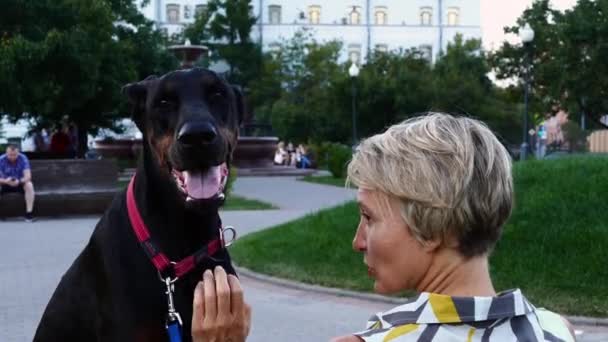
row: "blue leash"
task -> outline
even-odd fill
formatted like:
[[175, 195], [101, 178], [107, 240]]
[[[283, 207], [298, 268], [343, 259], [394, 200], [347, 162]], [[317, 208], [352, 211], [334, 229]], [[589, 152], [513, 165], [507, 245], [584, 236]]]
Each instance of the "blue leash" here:
[[172, 342], [182, 342], [181, 325], [180, 327], [179, 321], [175, 321], [167, 324], [167, 332], [169, 336], [169, 341]]

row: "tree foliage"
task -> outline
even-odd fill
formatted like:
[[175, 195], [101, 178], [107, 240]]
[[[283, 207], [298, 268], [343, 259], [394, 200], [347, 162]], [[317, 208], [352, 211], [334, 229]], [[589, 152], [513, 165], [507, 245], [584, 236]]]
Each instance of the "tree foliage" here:
[[518, 18], [517, 25], [504, 29], [508, 33], [518, 33], [520, 27], [527, 23], [535, 30], [535, 38], [527, 50], [520, 45], [506, 43], [490, 58], [499, 78], [523, 78], [526, 65], [531, 64], [530, 77], [533, 98], [537, 100], [536, 105], [537, 109], [546, 112], [555, 104], [575, 112], [583, 112], [599, 125], [599, 118], [608, 112], [608, 79], [598, 76], [608, 72], [608, 63], [605, 58], [608, 51], [608, 0], [579, 0], [573, 8], [562, 12], [551, 8], [549, 0], [537, 0]]
[[262, 75], [252, 83], [251, 100], [255, 106], [257, 119], [268, 121], [283, 139], [298, 141], [333, 141], [347, 143], [352, 142], [352, 86], [356, 91], [356, 106], [357, 136], [361, 138], [380, 132], [388, 126], [424, 111], [437, 110], [476, 117], [486, 122], [507, 141], [516, 142], [520, 133], [519, 108], [509, 101], [508, 93], [495, 87], [487, 76], [489, 68], [479, 40], [464, 41], [459, 36], [449, 46], [446, 53], [433, 66], [418, 50], [403, 50], [388, 52], [373, 52], [361, 69], [359, 76], [355, 79], [350, 78], [347, 71], [351, 62], [340, 62], [341, 43], [336, 41], [321, 44], [315, 41], [309, 31], [300, 31], [289, 40], [284, 40], [276, 51], [265, 55]]
[[[41, 124], [58, 122], [61, 117], [66, 115], [79, 126], [82, 133], [93, 132], [102, 127], [112, 127], [116, 119], [125, 113], [120, 111], [122, 100], [120, 89], [122, 85], [142, 78], [150, 74], [164, 72], [175, 67], [175, 60], [163, 49], [164, 41], [160, 33], [139, 12], [134, 2], [118, 0], [42, 0], [38, 1], [8, 0], [3, 3], [3, 10], [0, 14], [0, 86], [3, 90], [0, 94], [0, 110], [8, 115], [13, 121], [28, 115]], [[81, 134], [81, 143], [86, 138], [86, 134]]]
[[187, 26], [184, 31], [183, 36], [192, 42], [206, 45], [210, 47], [213, 60], [227, 62], [229, 70], [227, 78], [232, 82], [245, 86], [259, 75], [261, 59], [261, 47], [251, 40], [251, 34], [257, 19], [253, 14], [253, 8], [250, 0], [209, 0], [205, 10], [198, 13], [193, 24]]

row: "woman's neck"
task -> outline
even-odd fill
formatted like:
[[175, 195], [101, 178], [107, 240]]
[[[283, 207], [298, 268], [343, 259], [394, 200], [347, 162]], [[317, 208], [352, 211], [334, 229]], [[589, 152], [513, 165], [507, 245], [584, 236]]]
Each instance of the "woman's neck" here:
[[453, 296], [469, 297], [472, 296], [495, 296], [496, 294], [489, 273], [488, 261], [486, 255], [466, 259], [455, 250], [447, 248], [443, 248], [434, 255], [431, 265], [421, 280], [416, 287], [417, 291], [422, 292], [428, 292]]

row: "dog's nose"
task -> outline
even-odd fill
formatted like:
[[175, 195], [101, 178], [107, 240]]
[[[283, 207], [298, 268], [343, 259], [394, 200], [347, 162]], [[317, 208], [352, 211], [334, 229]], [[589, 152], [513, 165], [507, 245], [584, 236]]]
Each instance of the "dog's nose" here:
[[217, 136], [217, 131], [213, 125], [209, 122], [202, 121], [204, 122], [187, 122], [183, 125], [179, 131], [177, 138], [179, 142], [188, 145], [209, 144], [213, 142]]

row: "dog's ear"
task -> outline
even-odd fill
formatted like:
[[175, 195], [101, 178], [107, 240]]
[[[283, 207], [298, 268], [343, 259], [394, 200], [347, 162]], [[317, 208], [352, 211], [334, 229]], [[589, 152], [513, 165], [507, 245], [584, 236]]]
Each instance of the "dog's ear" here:
[[245, 101], [242, 89], [240, 86], [236, 85], [231, 85], [232, 88], [235, 96], [235, 107], [237, 111], [238, 117], [238, 126], [240, 127], [241, 124], [245, 118], [244, 119], [245, 113]]
[[145, 111], [145, 106], [147, 98], [148, 88], [148, 83], [153, 80], [157, 80], [157, 76], [152, 75], [148, 77], [142, 81], [128, 84], [122, 87], [121, 92], [124, 96], [126, 96], [131, 107], [131, 118], [136, 124], [140, 131], [144, 132], [143, 125], [143, 118]]

